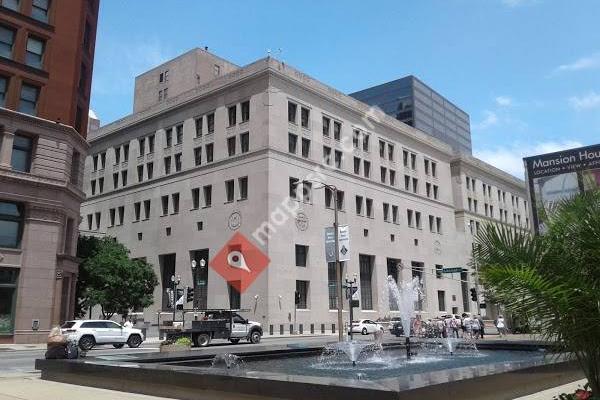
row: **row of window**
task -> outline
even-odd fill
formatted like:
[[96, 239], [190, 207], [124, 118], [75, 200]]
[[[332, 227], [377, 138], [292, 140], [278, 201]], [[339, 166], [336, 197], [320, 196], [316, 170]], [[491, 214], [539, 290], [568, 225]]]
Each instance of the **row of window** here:
[[[32, 6], [30, 16], [35, 19], [44, 23], [48, 23], [49, 18], [50, 4], [50, 0], [32, 0]], [[21, 12], [22, 2], [21, 0], [0, 0], [0, 5], [4, 7], [12, 10], [17, 12]]]
[[[312, 204], [312, 183], [307, 181], [301, 181], [297, 178], [289, 177], [289, 197], [294, 200], [302, 201], [308, 204]], [[373, 200], [356, 194], [355, 199], [355, 209], [356, 215], [373, 218]], [[382, 207], [384, 221], [399, 224], [398, 206], [383, 202]], [[422, 229], [421, 216], [421, 212], [407, 209], [407, 222], [409, 227], [413, 228]], [[436, 233], [442, 233], [442, 219], [439, 217], [430, 216], [430, 231]], [[325, 204], [325, 208], [333, 208], [334, 198], [334, 192], [325, 186], [324, 190]], [[341, 211], [345, 210], [345, 195], [344, 191], [337, 190], [337, 209]]]
[[[202, 187], [202, 200], [201, 196], [200, 188], [194, 188], [191, 190], [192, 200], [192, 209], [199, 209], [201, 201], [203, 202], [202, 207], [207, 208], [212, 206], [212, 185], [206, 185]], [[178, 214], [180, 210], [180, 193], [172, 193], [174, 194], [161, 196], [161, 206], [162, 216]], [[148, 220], [151, 216], [151, 199], [133, 203], [134, 217], [133, 222], [141, 221], [142, 209], [144, 212], [144, 216], [143, 220]], [[122, 225], [124, 221], [125, 207], [122, 206], [109, 209], [109, 227], [118, 226]], [[248, 176], [237, 178], [238, 194], [237, 201], [242, 201], [248, 199]], [[235, 202], [235, 179], [225, 181], [225, 203]], [[88, 230], [100, 229], [101, 217], [101, 212], [97, 212], [87, 215], [87, 220]]]
[[[38, 102], [40, 93], [40, 87], [25, 82], [21, 82], [19, 102], [17, 107], [17, 111], [31, 115], [36, 115]], [[0, 107], [5, 107], [9, 86], [14, 79], [9, 79], [8, 77], [0, 76]], [[1, 54], [2, 43], [0, 38], [0, 52]], [[0, 37], [2, 34], [0, 25]]]
[[[472, 191], [475, 193], [477, 192], [476, 179], [465, 175], [466, 185], [467, 191]], [[484, 196], [490, 199], [492, 198], [491, 191], [492, 193], [492, 186], [482, 181], [482, 192]], [[502, 191], [501, 189], [497, 189], [497, 202], [506, 204], [506, 191]], [[513, 208], [520, 208], [520, 197], [513, 194], [511, 194], [511, 204]], [[523, 200], [524, 207], [527, 211], [527, 200]]]

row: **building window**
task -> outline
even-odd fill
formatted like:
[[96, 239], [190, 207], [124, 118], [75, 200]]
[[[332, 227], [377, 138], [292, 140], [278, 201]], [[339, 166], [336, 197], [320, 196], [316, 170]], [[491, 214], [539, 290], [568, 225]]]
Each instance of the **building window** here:
[[166, 147], [171, 147], [172, 145], [172, 128], [169, 128], [165, 130], [165, 139]]
[[393, 145], [388, 143], [388, 160], [390, 161], [394, 161], [394, 147]]
[[[122, 225], [124, 221], [124, 206], [121, 206], [117, 208], [118, 214], [118, 225]], [[146, 210], [146, 218], [149, 218], [149, 210], [150, 200], [145, 201], [144, 203], [146, 207], [146, 202], [149, 204], [147, 204], [148, 208]]]
[[[150, 200], [144, 200], [144, 219], [150, 219]], [[122, 208], [124, 207], [119, 207], [119, 211]], [[121, 217], [121, 221], [123, 221], [123, 220]]]
[[118, 171], [117, 173], [113, 173], [113, 189], [117, 189], [118, 187], [118, 175], [119, 177]]
[[231, 127], [236, 125], [236, 122], [237, 106], [235, 105], [233, 106], [228, 107], [228, 119], [229, 125], [227, 126]]
[[363, 151], [367, 152], [369, 151], [370, 143], [370, 136], [366, 134], [364, 134], [363, 137]]
[[337, 207], [338, 211], [343, 211], [345, 207], [344, 198], [344, 192], [339, 190], [337, 192]]
[[415, 214], [415, 224], [417, 229], [422, 229], [421, 218], [421, 212], [416, 211]]
[[331, 165], [331, 148], [326, 146], [323, 146], [323, 162], [327, 165]]
[[214, 113], [212, 113], [207, 115], [207, 130], [208, 134], [213, 134], [214, 132], [214, 125], [215, 117]]
[[18, 111], [31, 115], [35, 115], [40, 91], [39, 87], [23, 83], [21, 89], [19, 107]]
[[312, 204], [312, 183], [308, 181], [304, 181], [302, 186], [303, 202], [305, 203]]
[[19, 11], [19, 0], [1, 0], [0, 3], [3, 7], [10, 9], [14, 11]]
[[14, 311], [16, 307], [16, 297], [19, 269], [13, 268], [0, 268], [0, 335], [5, 334], [12, 334], [14, 329], [14, 320], [15, 318]]
[[331, 122], [330, 118], [326, 117], [324, 117], [322, 118], [323, 130], [323, 136], [329, 137], [330, 135], [330, 122]]
[[136, 222], [140, 220], [141, 210], [141, 202], [135, 202], [134, 205], [134, 221]]
[[[239, 309], [241, 306], [241, 295], [239, 291], [235, 288], [235, 285], [239, 287], [240, 281], [231, 281], [233, 282], [228, 282], [228, 291], [229, 297], [230, 309]], [[234, 286], [234, 282], [236, 283]]]
[[380, 167], [381, 182], [384, 183], [386, 183], [387, 177], [387, 168], [383, 167]]
[[196, 137], [201, 137], [202, 135], [203, 121], [203, 117], [199, 117], [195, 119], [195, 127]]
[[385, 147], [386, 143], [384, 141], [380, 140], [379, 143], [379, 152], [380, 158], [385, 158]]
[[398, 206], [394, 205], [392, 207], [392, 221], [394, 224], [398, 224], [399, 223], [398, 218]]
[[242, 177], [238, 179], [239, 191], [239, 200], [246, 200], [248, 197], [248, 177]]
[[355, 149], [359, 149], [360, 131], [358, 130], [353, 130], [353, 134], [352, 138], [353, 142], [353, 146]]
[[147, 167], [147, 177], [148, 179], [152, 179], [153, 177], [153, 162], [151, 162], [146, 165]]
[[337, 121], [334, 121], [334, 126], [333, 124], [334, 130], [333, 128], [334, 135], [334, 139], [339, 141], [340, 139], [341, 141], [341, 123]]
[[442, 234], [442, 221], [441, 217], [436, 217], [436, 229], [438, 234]]
[[370, 161], [364, 160], [363, 165], [363, 174], [365, 178], [370, 178], [370, 169], [371, 165]]
[[150, 135], [149, 137], [148, 135], [148, 153], [154, 153], [154, 135]]
[[288, 102], [288, 122], [295, 124], [296, 124], [297, 112], [297, 104], [290, 102]]
[[308, 246], [295, 244], [295, 265], [299, 267], [307, 267], [308, 250]]
[[296, 280], [296, 292], [298, 297], [296, 307], [298, 309], [308, 309], [308, 299], [309, 281], [300, 280]]
[[0, 248], [19, 248], [22, 235], [24, 220], [24, 208], [22, 204], [9, 202], [0, 201]]
[[298, 199], [297, 190], [299, 183], [299, 179], [291, 177], [289, 179], [289, 197], [292, 199], [296, 200]]
[[383, 218], [385, 222], [389, 222], [389, 204], [387, 203], [383, 203]]
[[242, 123], [249, 121], [250, 117], [250, 102], [248, 101], [246, 101], [241, 103], [241, 113]]
[[439, 290], [437, 291], [438, 297], [438, 303], [439, 311], [444, 311], [446, 310], [445, 299], [445, 291]]
[[360, 174], [361, 160], [360, 158], [356, 157], [355, 156], [353, 160], [354, 164], [354, 173], [356, 174]]
[[175, 171], [177, 172], [181, 171], [182, 167], [182, 153], [177, 153], [179, 154], [175, 154], [174, 158], [175, 164]]
[[435, 275], [437, 279], [442, 279], [443, 277], [443, 265], [435, 265]]
[[4, 26], [0, 26], [0, 57], [12, 58], [12, 52], [14, 43], [15, 35], [15, 31]]
[[145, 155], [145, 138], [139, 138], [138, 141], [139, 152], [139, 156], [141, 156]]
[[304, 107], [301, 107], [301, 126], [306, 129], [309, 129], [309, 122], [310, 110]]
[[414, 214], [413, 210], [407, 209], [407, 225], [412, 228], [413, 226], [414, 228], [413, 215]]
[[435, 232], [434, 217], [435, 216], [430, 215], [428, 216], [429, 220], [429, 226], [430, 232], [434, 233]]
[[103, 193], [104, 187], [104, 178], [102, 177], [98, 179], [99, 191], [99, 193]]
[[201, 161], [202, 147], [196, 147], [198, 148], [194, 148], [194, 154], [195, 166], [199, 166], [201, 165]]
[[335, 150], [335, 155], [334, 153], [335, 161], [335, 167], [339, 169], [343, 168], [342, 167], [343, 156], [341, 151]]
[[191, 188], [192, 200], [192, 209], [198, 209], [200, 206], [200, 189], [198, 188], [193, 188], [192, 190]]
[[208, 185], [203, 187], [204, 203], [204, 207], [211, 207], [212, 203], [212, 185]]
[[206, 162], [209, 163], [213, 161], [213, 154], [214, 144], [210, 143], [205, 146], [205, 148]]
[[373, 256], [360, 254], [359, 256], [360, 274], [361, 310], [373, 310], [372, 282], [373, 264], [374, 257]]
[[355, 196], [356, 210], [356, 214], [359, 215], [363, 215], [363, 197], [361, 196]]
[[20, 135], [15, 135], [13, 141], [13, 145], [11, 163], [12, 169], [16, 171], [24, 172], [29, 173], [31, 169], [32, 156], [33, 146], [33, 139], [29, 137]]
[[179, 212], [179, 200], [180, 198], [179, 193], [173, 193], [172, 196], [173, 210], [172, 214], [178, 214]]
[[302, 138], [302, 157], [307, 158], [309, 158], [310, 154], [310, 140], [306, 138]]
[[44, 41], [35, 37], [30, 36], [27, 41], [26, 50], [26, 64], [33, 67], [41, 69], [42, 68], [45, 43]]
[[171, 172], [171, 156], [168, 156], [164, 158], [164, 167], [165, 175], [169, 175]]
[[6, 95], [8, 88], [8, 78], [7, 78], [0, 76], [0, 107], [4, 107], [6, 102]]
[[183, 142], [183, 124], [180, 124], [176, 126], [176, 134], [177, 144], [182, 144]]
[[297, 148], [298, 136], [294, 134], [290, 133], [288, 133], [288, 152], [295, 154], [297, 153]]
[[324, 188], [325, 206], [327, 208], [333, 208], [333, 191], [327, 187]]
[[142, 182], [143, 181], [143, 177], [144, 167], [143, 165], [138, 165], [137, 168], [137, 172], [138, 182]]
[[366, 210], [366, 216], [370, 218], [373, 218], [373, 200], [369, 198], [366, 198], [365, 202]]
[[225, 182], [226, 202], [233, 202], [234, 200], [234, 180], [229, 180]]
[[48, 21], [48, 16], [50, 4], [50, 0], [33, 0], [32, 4], [32, 8], [31, 17], [40, 21], [47, 23]]
[[169, 198], [168, 195], [163, 195], [165, 196], [161, 196], [162, 214], [162, 216], [164, 216], [168, 215], [169, 205], [168, 207], [169, 202]]
[[249, 132], [245, 132], [245, 133], [240, 134], [240, 139], [241, 153], [243, 154], [249, 152]]
[[236, 137], [234, 136], [229, 138], [228, 137], [227, 142], [228, 154], [230, 157], [235, 155], [236, 149]]
[[92, 180], [91, 183], [91, 194], [94, 195], [96, 194], [96, 180]]
[[412, 178], [412, 189], [413, 193], [418, 193], [418, 179], [416, 178]]
[[[336, 263], [331, 261], [328, 265], [328, 285], [329, 309], [332, 310], [337, 309], [337, 281], [338, 283], [337, 274]], [[344, 276], [344, 262], [340, 262], [340, 268], [342, 272], [341, 275]]]
[[94, 229], [98, 230], [100, 229], [101, 221], [101, 214], [100, 212], [96, 212], [95, 215], [96, 228]]
[[129, 144], [124, 144], [123, 146], [123, 150], [124, 162], [128, 162], [129, 156]]

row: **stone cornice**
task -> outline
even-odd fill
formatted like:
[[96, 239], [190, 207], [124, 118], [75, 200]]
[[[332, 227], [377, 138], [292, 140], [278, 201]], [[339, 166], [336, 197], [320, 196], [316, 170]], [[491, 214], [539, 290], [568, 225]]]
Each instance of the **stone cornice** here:
[[11, 183], [24, 184], [35, 187], [53, 190], [61, 190], [76, 198], [80, 202], [85, 199], [85, 195], [83, 191], [71, 184], [64, 181], [53, 179], [7, 169], [0, 166], [0, 182], [6, 181]]
[[71, 126], [22, 113], [4, 108], [0, 107], [0, 126], [3, 126], [5, 131], [13, 132], [22, 131], [45, 136], [49, 135], [59, 139], [69, 138], [74, 146], [75, 144], [87, 152], [89, 146], [85, 139], [74, 130]]
[[29, 205], [26, 212], [26, 219], [36, 220], [41, 221], [55, 223], [61, 223], [64, 218], [64, 213], [54, 208], [49, 208], [37, 206]]
[[427, 146], [437, 151], [448, 160], [454, 155], [452, 148], [448, 145], [422, 132], [399, 121], [376, 108], [361, 102], [319, 81], [284, 63], [272, 58], [267, 57], [250, 64], [169, 99], [146, 110], [125, 117], [102, 127], [98, 130], [94, 138], [89, 141], [92, 145], [118, 131], [158, 117], [169, 111], [177, 109], [208, 95], [213, 95], [233, 85], [237, 85], [250, 79], [266, 73], [274, 75], [300, 86], [325, 99], [361, 116], [364, 122], [363, 129], [372, 133], [376, 133], [374, 127], [378, 126], [390, 129], [416, 142]]
[[512, 186], [520, 191], [525, 192], [526, 190], [526, 185], [524, 181], [479, 159], [463, 155], [459, 156], [451, 161], [451, 166], [457, 166], [460, 168], [463, 166], [470, 167], [498, 179], [501, 183]]

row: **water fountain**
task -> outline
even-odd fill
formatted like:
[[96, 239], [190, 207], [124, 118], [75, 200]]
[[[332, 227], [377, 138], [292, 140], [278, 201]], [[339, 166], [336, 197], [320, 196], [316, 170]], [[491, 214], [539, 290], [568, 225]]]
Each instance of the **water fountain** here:
[[421, 290], [420, 278], [416, 277], [410, 281], [397, 284], [393, 277], [391, 275], [387, 277], [388, 292], [394, 300], [400, 313], [401, 321], [406, 341], [406, 351], [407, 359], [411, 359], [410, 337], [411, 327], [411, 323], [415, 310], [415, 303], [418, 301]]
[[220, 354], [215, 356], [212, 361], [211, 365], [213, 368], [228, 369], [241, 369], [244, 364], [243, 360], [239, 357], [233, 354], [227, 353], [223, 353], [225, 354]]
[[351, 363], [354, 368], [360, 356], [365, 353], [375, 354], [382, 350], [381, 343], [355, 340], [353, 341], [339, 342], [327, 345], [324, 349], [319, 359], [319, 363], [326, 363], [331, 364], [335, 357], [343, 353]]

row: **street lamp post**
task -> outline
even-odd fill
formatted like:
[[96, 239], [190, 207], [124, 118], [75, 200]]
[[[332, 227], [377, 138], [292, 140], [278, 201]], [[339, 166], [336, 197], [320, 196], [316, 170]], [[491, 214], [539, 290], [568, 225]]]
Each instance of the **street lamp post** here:
[[326, 184], [322, 182], [313, 180], [296, 181], [295, 186], [297, 186], [302, 182], [314, 182], [323, 186], [314, 189], [326, 188], [333, 193], [334, 206], [333, 204], [334, 214], [334, 221], [333, 225], [334, 229], [335, 251], [335, 258], [337, 282], [336, 286], [337, 296], [338, 334], [338, 340], [343, 342], [343, 303], [342, 272], [339, 256], [339, 241], [338, 206], [338, 190], [336, 186]]
[[353, 320], [353, 308], [354, 308], [352, 303], [353, 290], [356, 286], [357, 280], [357, 275], [356, 272], [353, 276], [353, 280], [350, 280], [346, 274], [345, 282], [349, 295], [349, 301], [350, 317], [349, 328], [350, 340], [353, 340], [352, 322]]
[[171, 278], [173, 294], [173, 325], [174, 325], [176, 317], [176, 312], [177, 292], [177, 287], [180, 283], [181, 280], [179, 275], [175, 276], [176, 275], [172, 275]]

